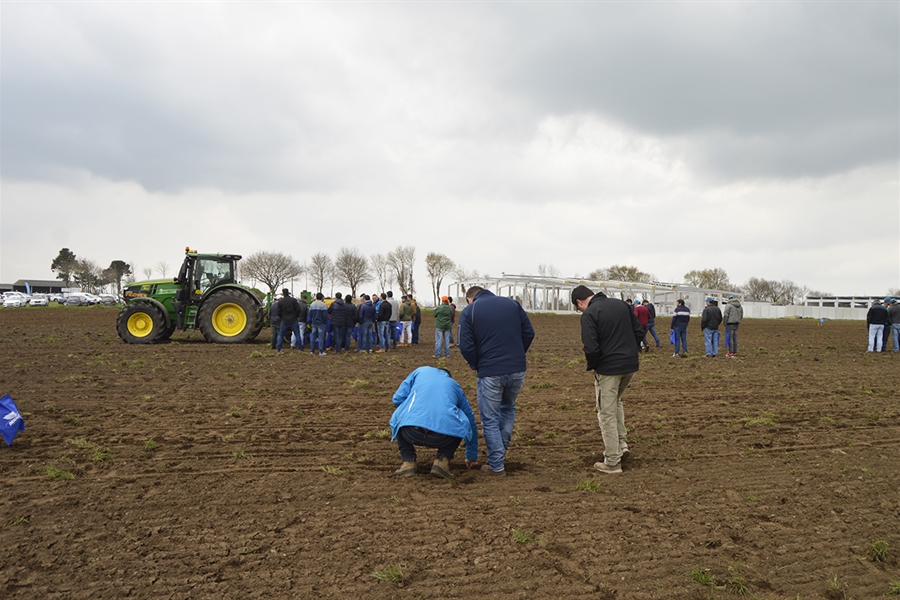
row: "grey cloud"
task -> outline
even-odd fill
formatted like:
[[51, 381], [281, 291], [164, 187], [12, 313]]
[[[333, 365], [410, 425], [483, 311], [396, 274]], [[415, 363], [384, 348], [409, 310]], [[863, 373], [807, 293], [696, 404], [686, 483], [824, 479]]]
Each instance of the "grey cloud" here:
[[[896, 160], [900, 152], [898, 137], [900, 94], [900, 10], [896, 3], [863, 4], [841, 3], [650, 3], [584, 5], [532, 5], [526, 13], [519, 13], [517, 37], [528, 40], [506, 56], [498, 70], [506, 85], [534, 101], [542, 112], [597, 112], [640, 132], [671, 137], [703, 136], [711, 145], [702, 150], [699, 163], [727, 176], [766, 176], [817, 175], [843, 171], [873, 161]], [[527, 31], [540, 32], [529, 39]]]

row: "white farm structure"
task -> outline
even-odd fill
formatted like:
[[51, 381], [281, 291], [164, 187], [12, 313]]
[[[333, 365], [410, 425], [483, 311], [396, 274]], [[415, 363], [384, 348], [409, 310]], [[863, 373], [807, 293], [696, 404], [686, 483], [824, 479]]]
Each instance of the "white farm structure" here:
[[454, 283], [448, 286], [447, 294], [455, 299], [460, 308], [465, 306], [465, 292], [469, 287], [477, 285], [499, 296], [514, 298], [526, 311], [575, 313], [571, 300], [571, 291], [579, 285], [585, 285], [596, 293], [602, 291], [608, 296], [624, 300], [630, 298], [637, 302], [646, 299], [655, 305], [658, 316], [672, 315], [677, 299], [683, 299], [693, 315], [700, 315], [705, 305], [705, 298], [712, 297], [723, 307], [729, 295], [733, 295], [741, 299], [745, 318], [800, 318], [865, 320], [868, 307], [879, 298], [866, 296], [820, 298], [811, 296], [805, 300], [803, 305], [780, 306], [765, 302], [745, 300], [740, 292], [696, 287], [688, 284], [627, 282], [621, 281], [595, 281], [582, 279], [505, 274], [499, 278], [480, 277]]

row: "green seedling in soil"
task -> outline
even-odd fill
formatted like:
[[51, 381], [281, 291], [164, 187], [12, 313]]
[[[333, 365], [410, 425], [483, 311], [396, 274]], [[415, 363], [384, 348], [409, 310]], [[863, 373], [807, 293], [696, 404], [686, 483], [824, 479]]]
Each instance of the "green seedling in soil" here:
[[701, 566], [697, 566], [686, 574], [691, 580], [693, 582], [701, 586], [709, 588], [710, 592], [710, 598], [714, 598], [714, 590], [722, 590], [726, 589], [725, 586], [719, 586], [717, 585], [714, 577], [709, 569]]
[[730, 565], [728, 568], [729, 576], [726, 582], [726, 587], [731, 593], [742, 596], [750, 595], [751, 591], [746, 581], [739, 571], [737, 565]]
[[820, 418], [820, 422], [824, 424], [834, 424], [835, 420], [831, 417], [827, 416], [824, 416]]
[[232, 454], [232, 458], [236, 460], [241, 460], [246, 458], [246, 455], [244, 451], [238, 450], [239, 451], [234, 451]]
[[766, 412], [761, 417], [749, 418], [745, 419], [746, 426], [758, 425], [775, 426], [778, 416], [775, 414]]
[[46, 469], [47, 477], [50, 480], [71, 480], [75, 478], [74, 474], [69, 472], [63, 471], [52, 465], [48, 465]]
[[79, 448], [85, 448], [90, 447], [90, 443], [86, 439], [82, 438], [78, 438], [71, 440], [71, 444]]
[[372, 576], [381, 581], [394, 582], [401, 581], [403, 576], [400, 565], [391, 564], [382, 571], [373, 571]]
[[251, 401], [251, 402], [248, 403], [247, 408], [251, 410], [256, 407], [256, 402]]
[[747, 496], [747, 500], [750, 502], [756, 502], [757, 500], [757, 496], [753, 494], [751, 494]]
[[884, 594], [887, 596], [900, 596], [900, 580], [893, 580], [889, 582], [888, 591]]
[[327, 465], [324, 465], [320, 467], [326, 474], [335, 475], [342, 475], [346, 473], [344, 470], [339, 467]]
[[240, 408], [236, 406], [232, 406], [229, 412], [226, 416], [229, 416], [235, 418], [241, 418], [242, 414]]
[[22, 516], [18, 517], [12, 518], [7, 522], [12, 526], [20, 526], [30, 524], [30, 518], [27, 516]]
[[79, 374], [76, 375], [71, 375], [67, 377], [62, 378], [58, 380], [57, 379], [58, 383], [64, 383], [68, 381], [75, 381], [75, 382], [84, 380], [86, 376]]
[[94, 451], [91, 459], [95, 462], [100, 462], [110, 460], [114, 457], [113, 456], [109, 449], [104, 447], [97, 447]]
[[82, 426], [82, 422], [79, 418], [70, 416], [64, 417], [64, 421], [72, 424], [79, 427]]
[[553, 383], [548, 381], [543, 381], [545, 382], [540, 382], [531, 386], [533, 390], [534, 389], [544, 389], [551, 388], [553, 387]]
[[867, 555], [870, 560], [876, 562], [887, 562], [889, 558], [888, 543], [884, 540], [875, 540], [867, 549]]
[[369, 387], [370, 383], [369, 381], [360, 379], [356, 379], [349, 382], [349, 387], [356, 389], [360, 389]]
[[574, 490], [577, 491], [585, 491], [592, 492], [596, 493], [600, 491], [600, 485], [596, 481], [592, 479], [580, 481], [575, 487]]
[[153, 439], [152, 438], [145, 441], [144, 446], [145, 450], [151, 451], [156, 449], [158, 447], [158, 443]]
[[396, 496], [392, 496], [390, 499], [392, 505], [394, 506], [398, 506], [404, 503], [405, 499]]
[[513, 534], [513, 538], [516, 543], [523, 544], [532, 542], [538, 540], [539, 538], [533, 534], [521, 528], [514, 528], [512, 534]]
[[264, 356], [264, 352], [257, 350], [251, 352], [250, 357], [253, 358], [259, 358]]
[[825, 596], [830, 600], [844, 600], [847, 598], [845, 586], [840, 582], [837, 575], [833, 575], [831, 579], [828, 580], [826, 587], [826, 592]]

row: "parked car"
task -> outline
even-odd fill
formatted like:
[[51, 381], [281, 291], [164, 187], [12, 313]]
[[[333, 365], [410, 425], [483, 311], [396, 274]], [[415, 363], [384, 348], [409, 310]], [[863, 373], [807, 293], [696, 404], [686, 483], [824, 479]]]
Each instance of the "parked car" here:
[[3, 308], [19, 307], [23, 307], [27, 305], [28, 299], [26, 295], [15, 292], [7, 292], [3, 298]]
[[65, 298], [63, 294], [51, 294], [48, 299], [52, 302], [56, 302], [59, 304], [65, 304]]
[[91, 299], [88, 294], [79, 292], [75, 292], [67, 295], [65, 303], [68, 306], [88, 306], [93, 303]]
[[119, 300], [118, 300], [117, 296], [109, 294], [100, 294], [99, 296], [100, 300], [100, 304], [105, 305], [114, 305], [118, 304]]
[[45, 307], [49, 305], [49, 300], [46, 294], [34, 294], [31, 299], [29, 303], [33, 307], [37, 306], [41, 306]]

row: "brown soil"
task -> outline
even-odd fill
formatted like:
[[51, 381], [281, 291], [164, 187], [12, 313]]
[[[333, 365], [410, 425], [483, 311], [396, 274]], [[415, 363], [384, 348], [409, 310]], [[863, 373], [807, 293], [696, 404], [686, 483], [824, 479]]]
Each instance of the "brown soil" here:
[[[649, 599], [735, 597], [728, 580], [742, 577], [752, 596], [769, 599], [844, 597], [828, 588], [835, 579], [853, 599], [881, 597], [900, 576], [900, 461], [900, 354], [866, 354], [864, 323], [750, 320], [741, 327], [741, 357], [705, 359], [697, 320], [689, 330], [690, 358], [672, 358], [669, 344], [647, 355], [624, 400], [633, 457], [622, 476], [600, 474], [591, 467], [603, 452], [575, 316], [533, 315], [536, 334], [504, 481], [466, 470], [457, 452], [454, 483], [428, 476], [431, 452], [420, 451], [420, 476], [402, 481], [389, 476], [400, 462], [396, 447], [385, 438], [393, 391], [413, 367], [434, 363], [429, 315], [421, 345], [387, 354], [314, 357], [300, 352], [276, 357], [268, 348], [268, 329], [250, 346], [207, 345], [199, 334], [176, 333], [170, 344], [124, 345], [114, 333], [115, 308], [7, 309], [0, 311], [0, 391], [15, 398], [28, 426], [9, 448], [0, 445], [0, 598], [592, 598]], [[475, 378], [455, 349], [447, 364], [475, 406]], [[876, 539], [888, 542], [888, 562], [869, 561], [866, 550]], [[701, 587], [688, 573], [698, 567], [708, 569], [719, 589]], [[374, 577], [398, 565], [403, 577], [394, 583]], [[49, 480], [50, 466], [75, 475], [73, 480]]]

